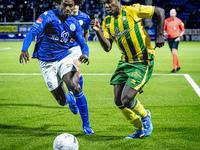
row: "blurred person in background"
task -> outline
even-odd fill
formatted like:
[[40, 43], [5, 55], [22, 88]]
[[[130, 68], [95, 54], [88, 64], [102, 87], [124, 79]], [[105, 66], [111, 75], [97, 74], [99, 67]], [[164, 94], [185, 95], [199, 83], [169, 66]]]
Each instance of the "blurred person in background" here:
[[[82, 5], [83, 1], [79, 0], [79, 3], [75, 4], [74, 10], [72, 11], [72, 15], [79, 23], [83, 32], [83, 36], [84, 36], [86, 43], [88, 40], [89, 32], [90, 20], [89, 16], [81, 11], [79, 10], [79, 6]], [[71, 45], [69, 50], [70, 54], [71, 58], [72, 57], [74, 65], [75, 65], [79, 75], [79, 84], [83, 92], [83, 78], [80, 71], [81, 63], [78, 59], [82, 54], [82, 49], [81, 51], [80, 43], [78, 43], [78, 41], [72, 38], [71, 41], [72, 45]], [[91, 130], [93, 129], [87, 130], [85, 130], [84, 126], [89, 126], [89, 120], [88, 105], [86, 99], [80, 99], [76, 101], [77, 107], [78, 107], [80, 116], [81, 116], [83, 129], [86, 134], [89, 130], [90, 131], [90, 135], [91, 134], [95, 133]], [[67, 98], [69, 94], [70, 96], [70, 88], [67, 86], [69, 92], [67, 94]]]
[[170, 48], [173, 58], [173, 71], [172, 69], [171, 73], [175, 73], [181, 69], [178, 58], [177, 54], [179, 42], [180, 41], [180, 37], [183, 36], [183, 35], [185, 31], [184, 23], [180, 19], [176, 17], [177, 14], [175, 9], [171, 9], [170, 12], [170, 17], [166, 19], [165, 18], [164, 35], [167, 36], [168, 44]]

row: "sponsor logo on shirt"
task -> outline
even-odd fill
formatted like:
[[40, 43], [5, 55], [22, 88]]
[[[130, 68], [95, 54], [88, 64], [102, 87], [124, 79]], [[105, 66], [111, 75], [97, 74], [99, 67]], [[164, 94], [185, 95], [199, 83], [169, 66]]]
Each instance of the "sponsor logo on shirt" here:
[[120, 33], [119, 28], [115, 27], [117, 28], [114, 29], [115, 33], [119, 33], [119, 31]]
[[119, 31], [119, 28], [116, 28], [115, 30], [114, 28], [115, 34], [112, 34], [112, 37], [119, 39], [123, 36], [127, 37], [128, 36], [130, 35], [130, 29], [126, 29], [122, 31]]
[[140, 76], [137, 72], [132, 72], [131, 76], [133, 77], [137, 77], [141, 78], [141, 74]]
[[132, 79], [131, 83], [134, 84], [136, 83], [136, 80], [134, 79]]
[[65, 39], [69, 37], [69, 33], [65, 31], [64, 30], [61, 34], [61, 37]]
[[37, 23], [42, 23], [43, 19], [42, 18], [38, 18], [36, 22]]
[[64, 30], [61, 34], [61, 36], [52, 36], [52, 38], [53, 40], [62, 42], [66, 43], [70, 41], [69, 37], [69, 33], [65, 31]]
[[36, 28], [39, 28], [39, 25], [35, 23], [32, 25]]

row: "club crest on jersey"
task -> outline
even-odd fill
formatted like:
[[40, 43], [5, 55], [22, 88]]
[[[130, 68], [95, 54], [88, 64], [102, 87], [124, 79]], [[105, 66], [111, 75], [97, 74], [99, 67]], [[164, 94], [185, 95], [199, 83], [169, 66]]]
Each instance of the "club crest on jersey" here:
[[43, 19], [42, 18], [38, 18], [36, 22], [37, 23], [42, 23]]
[[106, 24], [106, 28], [110, 28], [110, 24]]
[[123, 16], [122, 19], [123, 24], [125, 24], [129, 21], [127, 21], [127, 16]]
[[70, 26], [70, 30], [73, 31], [75, 31], [76, 27], [75, 24], [71, 24]]

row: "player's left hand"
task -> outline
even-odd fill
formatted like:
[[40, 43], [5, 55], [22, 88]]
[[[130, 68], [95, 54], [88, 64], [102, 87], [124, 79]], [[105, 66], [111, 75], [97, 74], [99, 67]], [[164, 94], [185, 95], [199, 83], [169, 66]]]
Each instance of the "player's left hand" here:
[[155, 43], [155, 48], [157, 47], [161, 48], [159, 47], [163, 47], [165, 42], [164, 39], [163, 35], [159, 35], [161, 36], [157, 36]]
[[180, 41], [180, 37], [177, 37], [175, 40], [175, 42], [179, 42]]
[[79, 58], [78, 60], [82, 63], [87, 63], [88, 66], [89, 64], [89, 60], [86, 54], [82, 54]]

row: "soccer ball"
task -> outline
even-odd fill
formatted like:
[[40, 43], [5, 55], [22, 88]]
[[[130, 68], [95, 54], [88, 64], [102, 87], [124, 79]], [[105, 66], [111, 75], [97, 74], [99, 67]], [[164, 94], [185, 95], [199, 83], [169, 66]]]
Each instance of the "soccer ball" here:
[[71, 134], [67, 133], [63, 133], [63, 134], [58, 135], [55, 139], [53, 143], [53, 150], [78, 150], [79, 145], [77, 140], [75, 136]]

